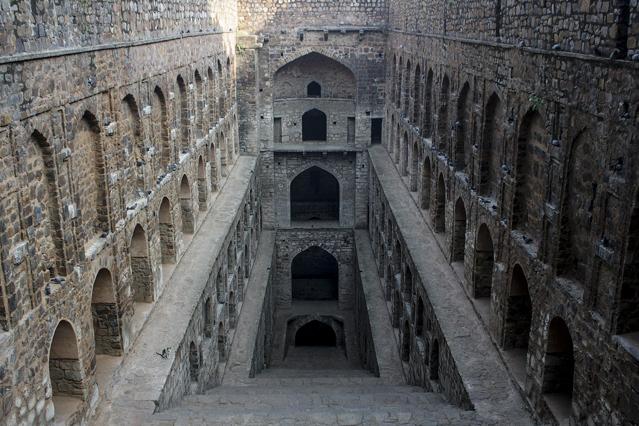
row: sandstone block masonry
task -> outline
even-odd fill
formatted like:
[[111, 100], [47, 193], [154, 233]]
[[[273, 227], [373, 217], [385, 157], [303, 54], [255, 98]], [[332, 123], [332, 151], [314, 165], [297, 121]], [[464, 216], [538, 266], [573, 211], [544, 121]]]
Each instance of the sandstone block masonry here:
[[[497, 9], [487, 9], [476, 2], [395, 2], [390, 7], [386, 81], [385, 144], [424, 218], [438, 236], [441, 247], [498, 346], [513, 375], [537, 415], [544, 421], [559, 421], [569, 417], [573, 423], [615, 424], [636, 423], [638, 363], [636, 345], [631, 337], [637, 330], [637, 288], [634, 276], [637, 188], [637, 150], [633, 143], [639, 136], [639, 68], [634, 61], [638, 22], [634, 2], [552, 2], [542, 6], [497, 2]], [[393, 231], [381, 206], [373, 228], [380, 245], [393, 250], [388, 233]], [[406, 271], [397, 266], [383, 272], [389, 281], [398, 273], [403, 283]]]
[[[16, 2], [2, 5], [0, 76], [0, 217], [1, 263], [0, 286], [0, 416], [10, 424], [48, 422], [65, 418], [72, 422], [87, 418], [98, 404], [108, 383], [96, 381], [96, 372], [105, 371], [101, 359], [127, 355], [150, 311], [170, 280], [173, 271], [212, 206], [240, 154], [235, 97], [235, 2], [223, 2], [218, 10], [203, 0], [176, 4], [125, 3], [56, 4], [52, 2]], [[256, 223], [256, 191], [251, 190], [252, 205], [233, 232], [231, 247], [240, 254], [231, 264], [233, 278], [244, 277], [246, 248], [244, 232], [251, 232], [248, 223]], [[56, 399], [70, 396], [75, 404], [56, 405]], [[73, 405], [68, 413], [61, 408]]]

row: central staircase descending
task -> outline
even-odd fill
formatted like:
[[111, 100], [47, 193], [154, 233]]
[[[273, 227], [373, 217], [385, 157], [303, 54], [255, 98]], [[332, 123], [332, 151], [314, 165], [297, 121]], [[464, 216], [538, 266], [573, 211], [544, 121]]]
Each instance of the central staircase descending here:
[[416, 386], [388, 384], [368, 371], [351, 365], [340, 348], [332, 347], [291, 347], [285, 360], [277, 363], [252, 379], [235, 385], [224, 384], [201, 395], [186, 396], [177, 408], [152, 416], [156, 424], [197, 425], [365, 425], [373, 424], [414, 425], [477, 425], [483, 423], [475, 412], [462, 410], [447, 403], [440, 394], [427, 392]]
[[462, 410], [447, 403], [440, 394], [425, 392], [421, 388], [404, 385], [390, 385], [363, 369], [350, 368], [346, 362], [336, 364], [334, 368], [324, 365], [309, 367], [301, 356], [286, 367], [282, 366], [268, 369], [242, 385], [223, 385], [213, 389], [204, 394], [187, 396], [178, 407], [153, 416], [156, 424], [195, 425], [362, 425], [376, 424], [411, 425], [473, 425], [484, 424], [475, 412]]

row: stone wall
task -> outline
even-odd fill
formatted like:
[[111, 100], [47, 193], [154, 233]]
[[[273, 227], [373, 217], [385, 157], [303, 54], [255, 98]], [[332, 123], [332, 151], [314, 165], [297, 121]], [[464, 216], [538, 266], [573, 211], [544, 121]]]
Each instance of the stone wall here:
[[[351, 143], [361, 147], [369, 145], [371, 138], [371, 118], [383, 118], [383, 104], [384, 54], [385, 38], [381, 27], [367, 27], [361, 31], [346, 27], [337, 27], [325, 32], [321, 30], [311, 30], [301, 39], [289, 26], [287, 30], [277, 31], [266, 36], [257, 32], [251, 32], [238, 40], [243, 63], [238, 78], [248, 96], [240, 99], [239, 109], [242, 120], [240, 124], [242, 139], [246, 138], [249, 151], [273, 147], [274, 143], [276, 117], [280, 119], [283, 130], [283, 143], [294, 143], [300, 139], [294, 135], [301, 132], [301, 115], [312, 108], [321, 109], [328, 117], [328, 127], [339, 130], [329, 141], [335, 144], [346, 144], [346, 119], [342, 114], [346, 113], [355, 119], [354, 139]], [[346, 84], [332, 76], [328, 81], [326, 77], [332, 69], [339, 69], [354, 77], [355, 90], [337, 87]], [[326, 89], [322, 98], [308, 98], [304, 89], [312, 80], [318, 82]], [[298, 68], [304, 62], [313, 62], [311, 58], [317, 58], [322, 67], [314, 67], [299, 78], [287, 71]], [[346, 101], [350, 93], [354, 93], [353, 102]], [[288, 88], [281, 93], [277, 88], [284, 86]], [[287, 102], [280, 102], [282, 96], [286, 96]], [[301, 98], [296, 97], [301, 93], [305, 95]]]
[[366, 187], [367, 183], [365, 172], [367, 168], [366, 160], [361, 158], [362, 153], [352, 152], [332, 152], [324, 154], [320, 152], [308, 152], [302, 156], [299, 152], [285, 152], [263, 153], [263, 166], [260, 177], [263, 185], [264, 206], [271, 206], [265, 213], [265, 225], [270, 226], [279, 226], [286, 227], [290, 226], [290, 187], [293, 180], [301, 173], [312, 167], [317, 167], [327, 172], [337, 179], [339, 184], [340, 218], [340, 225], [348, 227], [365, 222], [366, 194], [359, 190]]
[[[563, 333], [564, 354], [574, 365], [574, 379], [565, 394], [572, 397], [571, 416], [576, 423], [636, 422], [637, 395], [632, 386], [637, 379], [636, 347], [624, 334], [637, 327], [619, 328], [619, 324], [636, 324], [627, 306], [636, 302], [636, 286], [625, 277], [634, 266], [636, 225], [633, 220], [637, 189], [637, 151], [633, 143], [639, 135], [637, 64], [629, 61], [601, 59], [610, 56], [630, 59], [636, 47], [636, 15], [631, 11], [627, 55], [613, 53], [619, 8], [608, 2], [548, 2], [541, 7], [502, 2], [500, 37], [495, 37], [495, 20], [479, 18], [496, 10], [471, 1], [462, 4], [427, 3], [393, 2], [390, 13], [391, 29], [387, 51], [386, 122], [385, 144], [429, 226], [435, 231], [441, 248], [453, 265], [517, 382], [537, 415], [545, 421], [553, 421], [553, 395], [544, 391], [551, 373], [556, 329], [551, 330], [550, 323], [563, 324], [569, 333]], [[526, 312], [514, 313], [517, 306]]]
[[422, 280], [427, 278], [418, 274], [409, 248], [405, 241], [404, 230], [399, 228], [379, 181], [375, 168], [371, 170], [370, 195], [371, 203], [369, 229], [373, 251], [391, 317], [391, 322], [397, 332], [400, 355], [407, 380], [410, 384], [421, 386], [430, 391], [441, 392], [453, 403], [467, 409], [471, 409], [473, 405], [451, 354], [444, 334], [439, 323], [442, 319], [436, 316]]
[[[134, 311], [158, 299], [170, 277], [171, 265], [179, 261], [188, 243], [187, 233], [198, 229], [239, 153], [235, 99], [235, 33], [224, 33], [209, 1], [165, 4], [134, 3], [140, 9], [129, 11], [130, 4], [102, 5], [93, 2], [85, 11], [80, 4], [57, 5], [52, 2], [20, 2], [3, 6], [0, 33], [2, 47], [0, 101], [0, 207], [2, 251], [0, 365], [7, 366], [0, 375], [2, 416], [10, 422], [49, 422], [54, 413], [51, 397], [65, 392], [57, 374], [49, 379], [48, 352], [61, 319], [71, 324], [77, 353], [71, 359], [80, 370], [80, 418], [94, 408], [99, 398], [94, 374], [96, 353], [127, 353], [142, 324], [133, 321]], [[107, 303], [94, 303], [97, 276], [108, 276], [104, 285], [112, 300]], [[235, 26], [235, 1], [224, 3], [226, 31]], [[131, 254], [133, 237], [140, 234], [144, 249], [141, 257]], [[34, 398], [38, 403], [26, 410], [15, 401]], [[179, 204], [187, 205], [186, 216]], [[183, 225], [191, 219], [192, 229]]]
[[236, 25], [237, 1], [227, 0], [214, 2], [207, 0], [168, 1], [156, 2], [146, 0], [132, 3], [121, 1], [109, 2], [105, 1], [60, 3], [52, 1], [34, 2], [24, 1], [2, 4], [0, 8], [3, 17], [0, 23], [0, 42], [2, 55], [39, 52], [84, 47], [94, 47], [98, 45], [119, 42], [147, 40], [199, 32], [233, 31]]
[[292, 299], [291, 274], [291, 264], [296, 255], [307, 249], [315, 246], [324, 250], [334, 257], [338, 263], [338, 302], [340, 309], [347, 310], [353, 309], [354, 303], [353, 241], [352, 230], [328, 229], [278, 229], [276, 235], [276, 259], [274, 285], [275, 307], [289, 307]]
[[495, 2], [480, 0], [460, 2], [449, 2], [442, 0], [432, 0], [420, 2], [408, 2], [400, 0], [389, 0], [389, 27], [395, 30], [403, 30], [485, 41], [493, 43], [503, 43], [541, 49], [550, 49], [605, 57], [630, 58], [638, 52], [639, 22], [639, 12], [632, 0], [582, 1], [561, 0], [553, 2], [527, 3], [523, 4], [515, 0], [503, 0]]
[[284, 8], [277, 0], [250, 0], [240, 2], [238, 6], [239, 26], [240, 30], [257, 34], [261, 32], [279, 32], [283, 25], [301, 29], [317, 27], [342, 26], [383, 26], [387, 19], [387, 1], [383, 0], [360, 1], [328, 0], [315, 1], [301, 0], [289, 1]]

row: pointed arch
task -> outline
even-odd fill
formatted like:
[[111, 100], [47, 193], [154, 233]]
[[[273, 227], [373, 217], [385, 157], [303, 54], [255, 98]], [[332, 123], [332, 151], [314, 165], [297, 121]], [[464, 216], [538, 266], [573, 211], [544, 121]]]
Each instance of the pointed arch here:
[[317, 98], [321, 98], [322, 96], [322, 89], [321, 85], [317, 82], [315, 81], [311, 81], [307, 86], [307, 97]]
[[175, 237], [174, 226], [171, 203], [168, 198], [164, 197], [161, 202], [159, 209], [159, 223], [158, 221], [160, 240], [161, 262], [164, 265], [175, 263], [176, 259]]
[[420, 155], [419, 142], [415, 141], [412, 145], [411, 157], [410, 170], [410, 183], [409, 188], [411, 192], [417, 191], [419, 178], [418, 172], [420, 160]]
[[401, 357], [402, 361], [406, 362], [410, 362], [411, 342], [411, 329], [408, 320], [404, 320], [401, 336]]
[[218, 188], [218, 182], [217, 163], [216, 148], [214, 143], [211, 143], [209, 149], [209, 155], [208, 159], [210, 166], [210, 172], [211, 188], [212, 192], [217, 192]]
[[430, 68], [427, 75], [424, 93], [424, 133], [426, 137], [432, 137], [433, 124], [432, 99], [433, 72]]
[[444, 233], [446, 229], [445, 220], [446, 196], [446, 192], [445, 183], [444, 179], [443, 174], [440, 174], [437, 184], [437, 189], [435, 202], [434, 223], [435, 231], [439, 233]]
[[421, 106], [420, 104], [422, 100], [421, 95], [421, 86], [423, 77], [420, 66], [418, 63], [415, 69], [413, 88], [414, 86], [413, 107], [412, 122], [417, 126], [421, 128], [420, 118]]
[[490, 96], [484, 110], [483, 130], [482, 141], [480, 149], [480, 178], [479, 189], [480, 195], [494, 198], [498, 191], [500, 171], [501, 169], [500, 161], [501, 137], [498, 124], [502, 122], [503, 116], [501, 101], [498, 95], [493, 92]]
[[132, 157], [133, 159], [134, 181], [128, 185], [127, 203], [138, 198], [140, 193], [144, 191], [145, 187], [144, 175], [145, 153], [141, 124], [138, 105], [133, 95], [128, 94], [121, 100], [121, 109], [122, 119], [119, 127], [121, 135], [121, 140], [122, 148], [127, 152], [133, 153]]
[[493, 241], [488, 226], [483, 222], [478, 229], [475, 245], [473, 275], [473, 283], [474, 297], [477, 298], [491, 297], [494, 261], [494, 250]]
[[543, 368], [543, 373], [542, 392], [551, 410], [559, 422], [571, 415], [571, 411], [574, 375], [574, 350], [573, 341], [569, 330], [563, 319], [555, 317], [550, 322], [547, 334], [546, 347]]
[[154, 287], [153, 270], [150, 261], [148, 250], [148, 240], [144, 229], [141, 224], [137, 224], [134, 229], [131, 239], [129, 248], [131, 275], [131, 284], [134, 302], [152, 303], [154, 299]]
[[403, 105], [402, 110], [403, 116], [409, 119], [410, 117], [409, 109], [411, 93], [411, 70], [412, 72], [411, 66], [411, 62], [409, 58], [406, 63], [405, 73], [403, 77], [402, 83], [403, 91]]
[[325, 113], [318, 109], [314, 108], [307, 111], [302, 115], [302, 141], [327, 141], [327, 117]]
[[113, 356], [118, 356], [122, 355], [123, 347], [121, 336], [121, 325], [116, 298], [115, 287], [111, 273], [108, 269], [104, 268], [98, 271], [94, 281], [91, 302], [91, 308], [93, 320], [93, 330], [96, 354], [101, 354]]
[[204, 109], [204, 86], [202, 78], [198, 70], [195, 70], [194, 74], [195, 86], [195, 101], [196, 123], [196, 137], [199, 139], [203, 138], [205, 132]]
[[199, 155], [198, 164], [198, 177], [197, 181], [198, 193], [198, 202], [199, 209], [202, 213], [207, 210], [207, 204], [208, 192], [207, 187], [206, 166], [205, 168], [203, 157]]
[[464, 170], [467, 163], [467, 151], [466, 147], [467, 143], [467, 137], [469, 125], [470, 107], [470, 95], [469, 97], [470, 87], [467, 81], [463, 86], [458, 97], [457, 110], [456, 135], [456, 142], [454, 154], [455, 162], [455, 168], [458, 170]]
[[80, 357], [78, 338], [72, 325], [67, 320], [61, 320], [57, 325], [49, 345], [48, 360], [48, 374], [55, 411], [55, 422], [69, 418], [79, 409], [86, 394], [85, 374]]
[[160, 87], [156, 85], [151, 99], [152, 115], [151, 123], [154, 139], [159, 142], [160, 162], [160, 172], [165, 171], [172, 160], [173, 155], [171, 151], [171, 146], [169, 138], [168, 125], [168, 115], [166, 101], [164, 94]]
[[540, 191], [540, 188], [545, 188], [546, 176], [546, 146], [548, 138], [544, 121], [540, 113], [535, 110], [529, 110], [523, 118], [518, 137], [515, 173], [516, 185], [515, 194], [513, 202], [512, 223], [513, 228], [524, 232], [539, 244], [541, 237], [541, 233], [545, 195], [544, 191]]
[[400, 168], [402, 176], [408, 176], [408, 156], [410, 141], [409, 137], [408, 132], [404, 131], [400, 146], [401, 150], [401, 157]]
[[179, 197], [180, 201], [182, 224], [182, 232], [185, 234], [193, 234], [195, 226], [195, 222], [192, 201], [191, 187], [187, 175], [185, 174], [181, 178]]
[[337, 259], [330, 253], [318, 246], [312, 246], [296, 255], [291, 263], [291, 270], [292, 300], [338, 300], [339, 296], [339, 268]]
[[430, 205], [431, 191], [431, 177], [432, 175], [430, 158], [426, 155], [425, 157], [422, 169], [421, 187], [420, 202], [420, 207], [425, 210], [429, 209]]
[[439, 102], [438, 121], [438, 148], [444, 152], [448, 149], [449, 141], [449, 123], [448, 108], [450, 93], [450, 81], [448, 76], [444, 75], [442, 82]]
[[189, 138], [190, 116], [188, 105], [188, 97], [185, 82], [181, 75], [178, 75], [176, 79], [177, 89], [177, 102], [176, 109], [177, 121], [179, 124], [179, 129], [180, 141], [179, 146], [182, 153], [188, 152], [190, 145]]
[[89, 241], [105, 232], [109, 232], [107, 194], [106, 187], [106, 175], [102, 145], [100, 137], [100, 126], [95, 116], [90, 111], [85, 111], [78, 123], [75, 130], [72, 145], [75, 152], [74, 163], [76, 174], [75, 179], [79, 187], [86, 189], [79, 192], [79, 206], [82, 213], [82, 229], [87, 232], [86, 241]]
[[216, 95], [217, 91], [217, 82], [212, 68], [208, 66], [207, 73], [207, 90], [207, 97], [209, 106], [210, 128], [212, 128], [217, 124], [219, 117], [218, 105], [218, 100]]
[[[58, 275], [66, 276], [66, 260], [62, 227], [62, 220], [57, 181], [57, 169], [54, 157], [54, 150], [48, 141], [37, 129], [31, 135], [29, 147], [29, 184], [31, 188], [30, 193], [41, 194], [37, 201], [37, 208], [41, 215], [35, 215], [34, 227], [43, 227], [48, 230], [42, 233], [46, 236], [36, 243], [36, 247], [40, 262], [43, 268], [48, 270], [51, 277]], [[34, 288], [32, 294], [34, 305], [39, 303], [39, 289]]]
[[453, 245], [451, 258], [453, 262], [464, 262], [466, 240], [467, 218], [466, 210], [463, 199], [459, 197], [455, 205], [453, 236]]
[[290, 188], [290, 213], [291, 221], [321, 220], [332, 221], [339, 221], [340, 215], [340, 185], [338, 179], [331, 173], [317, 166], [313, 166], [300, 173], [291, 181]]
[[528, 346], [532, 315], [532, 305], [530, 297], [527, 278], [521, 266], [517, 263], [513, 269], [510, 282], [508, 295], [504, 328], [504, 336], [503, 347], [505, 350], [514, 349], [523, 349], [517, 357], [525, 359]]
[[567, 170], [566, 183], [561, 210], [559, 244], [557, 256], [557, 275], [570, 278], [584, 284], [592, 255], [591, 233], [594, 207], [598, 190], [599, 177], [602, 171], [590, 132], [586, 129], [580, 133], [573, 141], [566, 166]]

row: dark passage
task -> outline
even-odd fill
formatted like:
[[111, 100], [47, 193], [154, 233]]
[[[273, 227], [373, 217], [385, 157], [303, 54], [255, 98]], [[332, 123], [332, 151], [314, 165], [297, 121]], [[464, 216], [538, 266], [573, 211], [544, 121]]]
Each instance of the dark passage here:
[[317, 320], [313, 320], [299, 329], [296, 334], [295, 341], [295, 346], [336, 346], [336, 335], [331, 327]]
[[329, 173], [317, 167], [311, 167], [296, 177], [291, 184], [290, 194], [291, 200], [291, 221], [298, 221], [317, 220], [326, 221], [339, 221], [339, 184], [336, 178]]
[[291, 266], [292, 280], [292, 294], [293, 300], [338, 300], [338, 265], [336, 259], [329, 253], [319, 247], [315, 246], [300, 253], [294, 258]]

